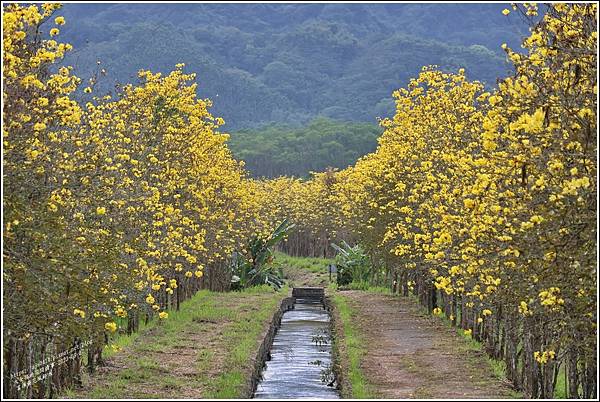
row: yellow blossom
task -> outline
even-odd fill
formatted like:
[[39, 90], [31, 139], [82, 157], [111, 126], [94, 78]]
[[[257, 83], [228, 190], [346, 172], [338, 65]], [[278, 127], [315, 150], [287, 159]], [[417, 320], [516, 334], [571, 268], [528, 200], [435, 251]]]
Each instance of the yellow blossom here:
[[104, 326], [105, 330], [106, 330], [112, 333], [116, 332], [117, 328], [117, 324], [114, 322], [106, 322]]

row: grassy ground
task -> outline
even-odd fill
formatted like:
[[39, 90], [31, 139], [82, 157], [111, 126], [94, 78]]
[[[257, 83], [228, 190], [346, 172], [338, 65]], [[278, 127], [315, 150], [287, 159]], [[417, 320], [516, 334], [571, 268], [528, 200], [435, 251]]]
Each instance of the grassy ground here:
[[170, 313], [169, 318], [162, 322], [155, 320], [132, 336], [121, 336], [115, 343], [123, 350], [110, 353], [106, 366], [101, 368], [94, 376], [85, 378], [83, 389], [68, 391], [64, 397], [81, 398], [242, 398], [247, 396], [250, 376], [258, 349], [271, 320], [282, 299], [287, 296], [289, 289], [285, 288], [277, 292], [266, 286], [240, 292], [220, 293], [201, 291], [181, 305], [180, 311]]
[[336, 275], [332, 273], [332, 281], [329, 281], [328, 264], [333, 263], [333, 259], [316, 258], [293, 257], [280, 252], [276, 252], [274, 262], [282, 267], [284, 275], [288, 283], [289, 287], [326, 287], [336, 280]]
[[568, 399], [567, 382], [567, 381], [565, 377], [565, 371], [564, 367], [561, 367], [558, 375], [554, 392], [554, 398], [557, 399]]
[[342, 389], [342, 395], [344, 398], [363, 399], [371, 399], [376, 397], [372, 386], [368, 381], [361, 368], [361, 362], [365, 355], [366, 351], [364, 340], [360, 336], [358, 328], [354, 325], [356, 313], [346, 301], [344, 297], [339, 294], [334, 294], [332, 298], [335, 306], [336, 330], [337, 339], [335, 340], [337, 349], [344, 378]]
[[[370, 293], [374, 293], [392, 295], [390, 288], [381, 286], [374, 286], [367, 282], [356, 282], [354, 281], [349, 284], [344, 286], [339, 290], [360, 290], [365, 291]], [[335, 287], [336, 291], [338, 289], [337, 284]]]

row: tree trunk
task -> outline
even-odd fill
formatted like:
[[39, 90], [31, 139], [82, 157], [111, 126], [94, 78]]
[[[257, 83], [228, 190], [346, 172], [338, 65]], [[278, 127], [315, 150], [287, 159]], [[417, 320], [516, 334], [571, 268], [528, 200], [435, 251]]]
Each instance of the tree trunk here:
[[577, 350], [572, 347], [568, 354], [567, 367], [568, 377], [569, 391], [568, 398], [573, 399], [579, 399], [579, 378], [577, 364]]

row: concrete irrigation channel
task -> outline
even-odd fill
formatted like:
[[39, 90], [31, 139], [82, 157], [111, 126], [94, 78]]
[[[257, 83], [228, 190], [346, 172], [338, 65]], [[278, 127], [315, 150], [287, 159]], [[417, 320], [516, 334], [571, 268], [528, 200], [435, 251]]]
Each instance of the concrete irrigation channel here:
[[254, 381], [254, 398], [265, 399], [290, 399], [295, 398], [340, 399], [339, 393], [337, 389], [333, 362], [330, 317], [328, 305], [323, 288], [293, 288], [292, 297], [284, 299], [279, 311], [274, 318], [272, 326], [264, 341], [259, 354], [260, 362]]

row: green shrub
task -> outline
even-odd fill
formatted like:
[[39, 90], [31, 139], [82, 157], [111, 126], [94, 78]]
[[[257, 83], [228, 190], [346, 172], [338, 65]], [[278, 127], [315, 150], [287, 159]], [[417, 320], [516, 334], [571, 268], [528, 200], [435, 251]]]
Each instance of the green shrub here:
[[347, 285], [353, 282], [368, 282], [371, 275], [371, 266], [368, 255], [364, 251], [360, 245], [356, 245], [352, 247], [343, 240], [340, 247], [332, 242], [332, 246], [337, 252], [335, 259], [335, 261], [337, 268], [337, 285], [342, 286]]
[[232, 275], [231, 284], [232, 290], [239, 290], [254, 286], [266, 284], [271, 286], [276, 289], [281, 288], [284, 283], [282, 269], [273, 264], [273, 252], [274, 248], [289, 232], [296, 225], [290, 224], [286, 218], [266, 239], [259, 236], [254, 236], [249, 242], [244, 253], [235, 253], [231, 262]]

